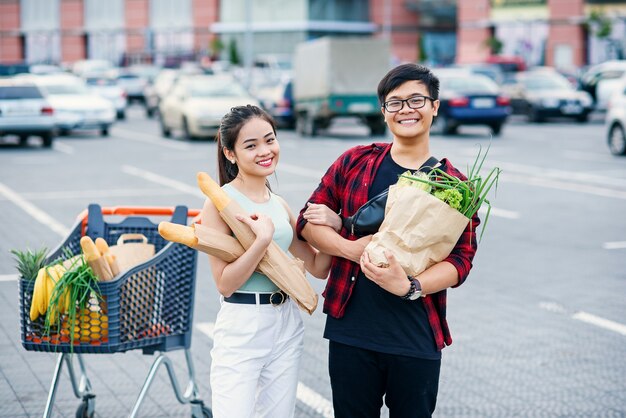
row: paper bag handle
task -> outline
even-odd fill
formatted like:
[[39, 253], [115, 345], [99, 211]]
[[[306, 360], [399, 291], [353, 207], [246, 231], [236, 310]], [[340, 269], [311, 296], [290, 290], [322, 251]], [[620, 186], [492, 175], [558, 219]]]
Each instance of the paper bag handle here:
[[145, 244], [147, 244], [148, 240], [143, 234], [137, 233], [130, 233], [128, 234], [122, 234], [119, 238], [117, 242], [117, 245], [124, 245], [127, 240], [140, 240]]

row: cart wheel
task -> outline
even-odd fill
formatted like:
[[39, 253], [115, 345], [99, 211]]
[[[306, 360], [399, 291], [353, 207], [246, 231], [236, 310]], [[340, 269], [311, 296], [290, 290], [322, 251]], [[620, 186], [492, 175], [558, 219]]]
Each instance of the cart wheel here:
[[213, 418], [212, 410], [207, 407], [203, 406], [202, 409], [203, 418]]
[[94, 418], [95, 414], [95, 395], [86, 395], [77, 409], [76, 414], [76, 418]]
[[87, 401], [83, 401], [79, 406], [76, 412], [76, 418], [93, 418], [94, 416], [93, 412], [91, 415], [88, 412], [88, 406]]

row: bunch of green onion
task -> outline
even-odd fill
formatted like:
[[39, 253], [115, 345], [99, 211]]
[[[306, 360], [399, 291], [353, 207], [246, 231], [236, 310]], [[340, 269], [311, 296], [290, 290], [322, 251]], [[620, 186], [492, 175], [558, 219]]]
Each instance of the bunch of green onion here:
[[[69, 291], [69, 302], [66, 314], [68, 318], [69, 332], [71, 349], [73, 350], [76, 321], [77, 315], [81, 310], [89, 307], [90, 299], [94, 298], [101, 302], [102, 298], [97, 285], [98, 279], [82, 255], [76, 258], [67, 270], [56, 283], [50, 297], [49, 308], [46, 313], [45, 328], [46, 335], [50, 335], [50, 328], [55, 327], [61, 332], [61, 317], [60, 313], [65, 311], [65, 294]], [[65, 258], [71, 258], [72, 254], [68, 252]]]
[[495, 184], [496, 190], [501, 169], [497, 167], [492, 168], [485, 178], [480, 173], [489, 149], [483, 155], [481, 148], [474, 162], [467, 172], [467, 180], [462, 180], [450, 175], [439, 168], [433, 168], [426, 176], [421, 173], [409, 174], [401, 174], [398, 184], [408, 184], [415, 185], [445, 202], [471, 220], [472, 216], [480, 209], [483, 203], [488, 207], [485, 217], [480, 238], [484, 232], [491, 209], [491, 204], [486, 197], [491, 189]]

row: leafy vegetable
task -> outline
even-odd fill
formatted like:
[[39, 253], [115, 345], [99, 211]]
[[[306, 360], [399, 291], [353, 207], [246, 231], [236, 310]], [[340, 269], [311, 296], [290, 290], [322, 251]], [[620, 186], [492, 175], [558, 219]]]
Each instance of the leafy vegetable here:
[[453, 208], [459, 210], [461, 207], [461, 203], [463, 199], [462, 194], [458, 190], [454, 189], [441, 189], [443, 190], [438, 190], [433, 193], [434, 196], [446, 203]]
[[480, 148], [478, 154], [472, 166], [468, 168], [468, 180], [462, 180], [450, 175], [439, 168], [433, 168], [425, 177], [419, 173], [412, 174], [408, 173], [401, 174], [398, 184], [411, 185], [420, 183], [430, 188], [430, 193], [451, 206], [470, 219], [479, 210], [484, 202], [488, 207], [480, 237], [484, 232], [491, 209], [491, 204], [486, 198], [492, 187], [497, 185], [501, 169], [497, 167], [492, 168], [484, 179], [480, 173], [489, 149], [483, 154]]
[[54, 285], [50, 298], [45, 322], [46, 332], [49, 336], [51, 328], [55, 328], [62, 332], [64, 331], [61, 322], [61, 314], [66, 314], [69, 327], [68, 333], [71, 347], [73, 348], [74, 340], [77, 335], [74, 331], [77, 324], [77, 315], [89, 308], [91, 299], [96, 299], [97, 303], [102, 299], [97, 286], [98, 280], [93, 271], [89, 266], [82, 255], [74, 258], [71, 264]]

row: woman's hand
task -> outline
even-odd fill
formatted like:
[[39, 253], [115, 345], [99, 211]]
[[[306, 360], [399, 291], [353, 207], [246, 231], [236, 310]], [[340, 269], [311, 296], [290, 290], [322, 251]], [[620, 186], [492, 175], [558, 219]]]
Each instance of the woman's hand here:
[[328, 226], [338, 232], [342, 229], [342, 220], [340, 216], [325, 205], [308, 202], [306, 211], [304, 212], [303, 217], [309, 222], [313, 224]]
[[247, 217], [237, 214], [235, 218], [249, 226], [256, 237], [256, 241], [258, 241], [265, 246], [269, 245], [273, 239], [274, 231], [274, 225], [270, 217], [263, 214], [254, 213]]

